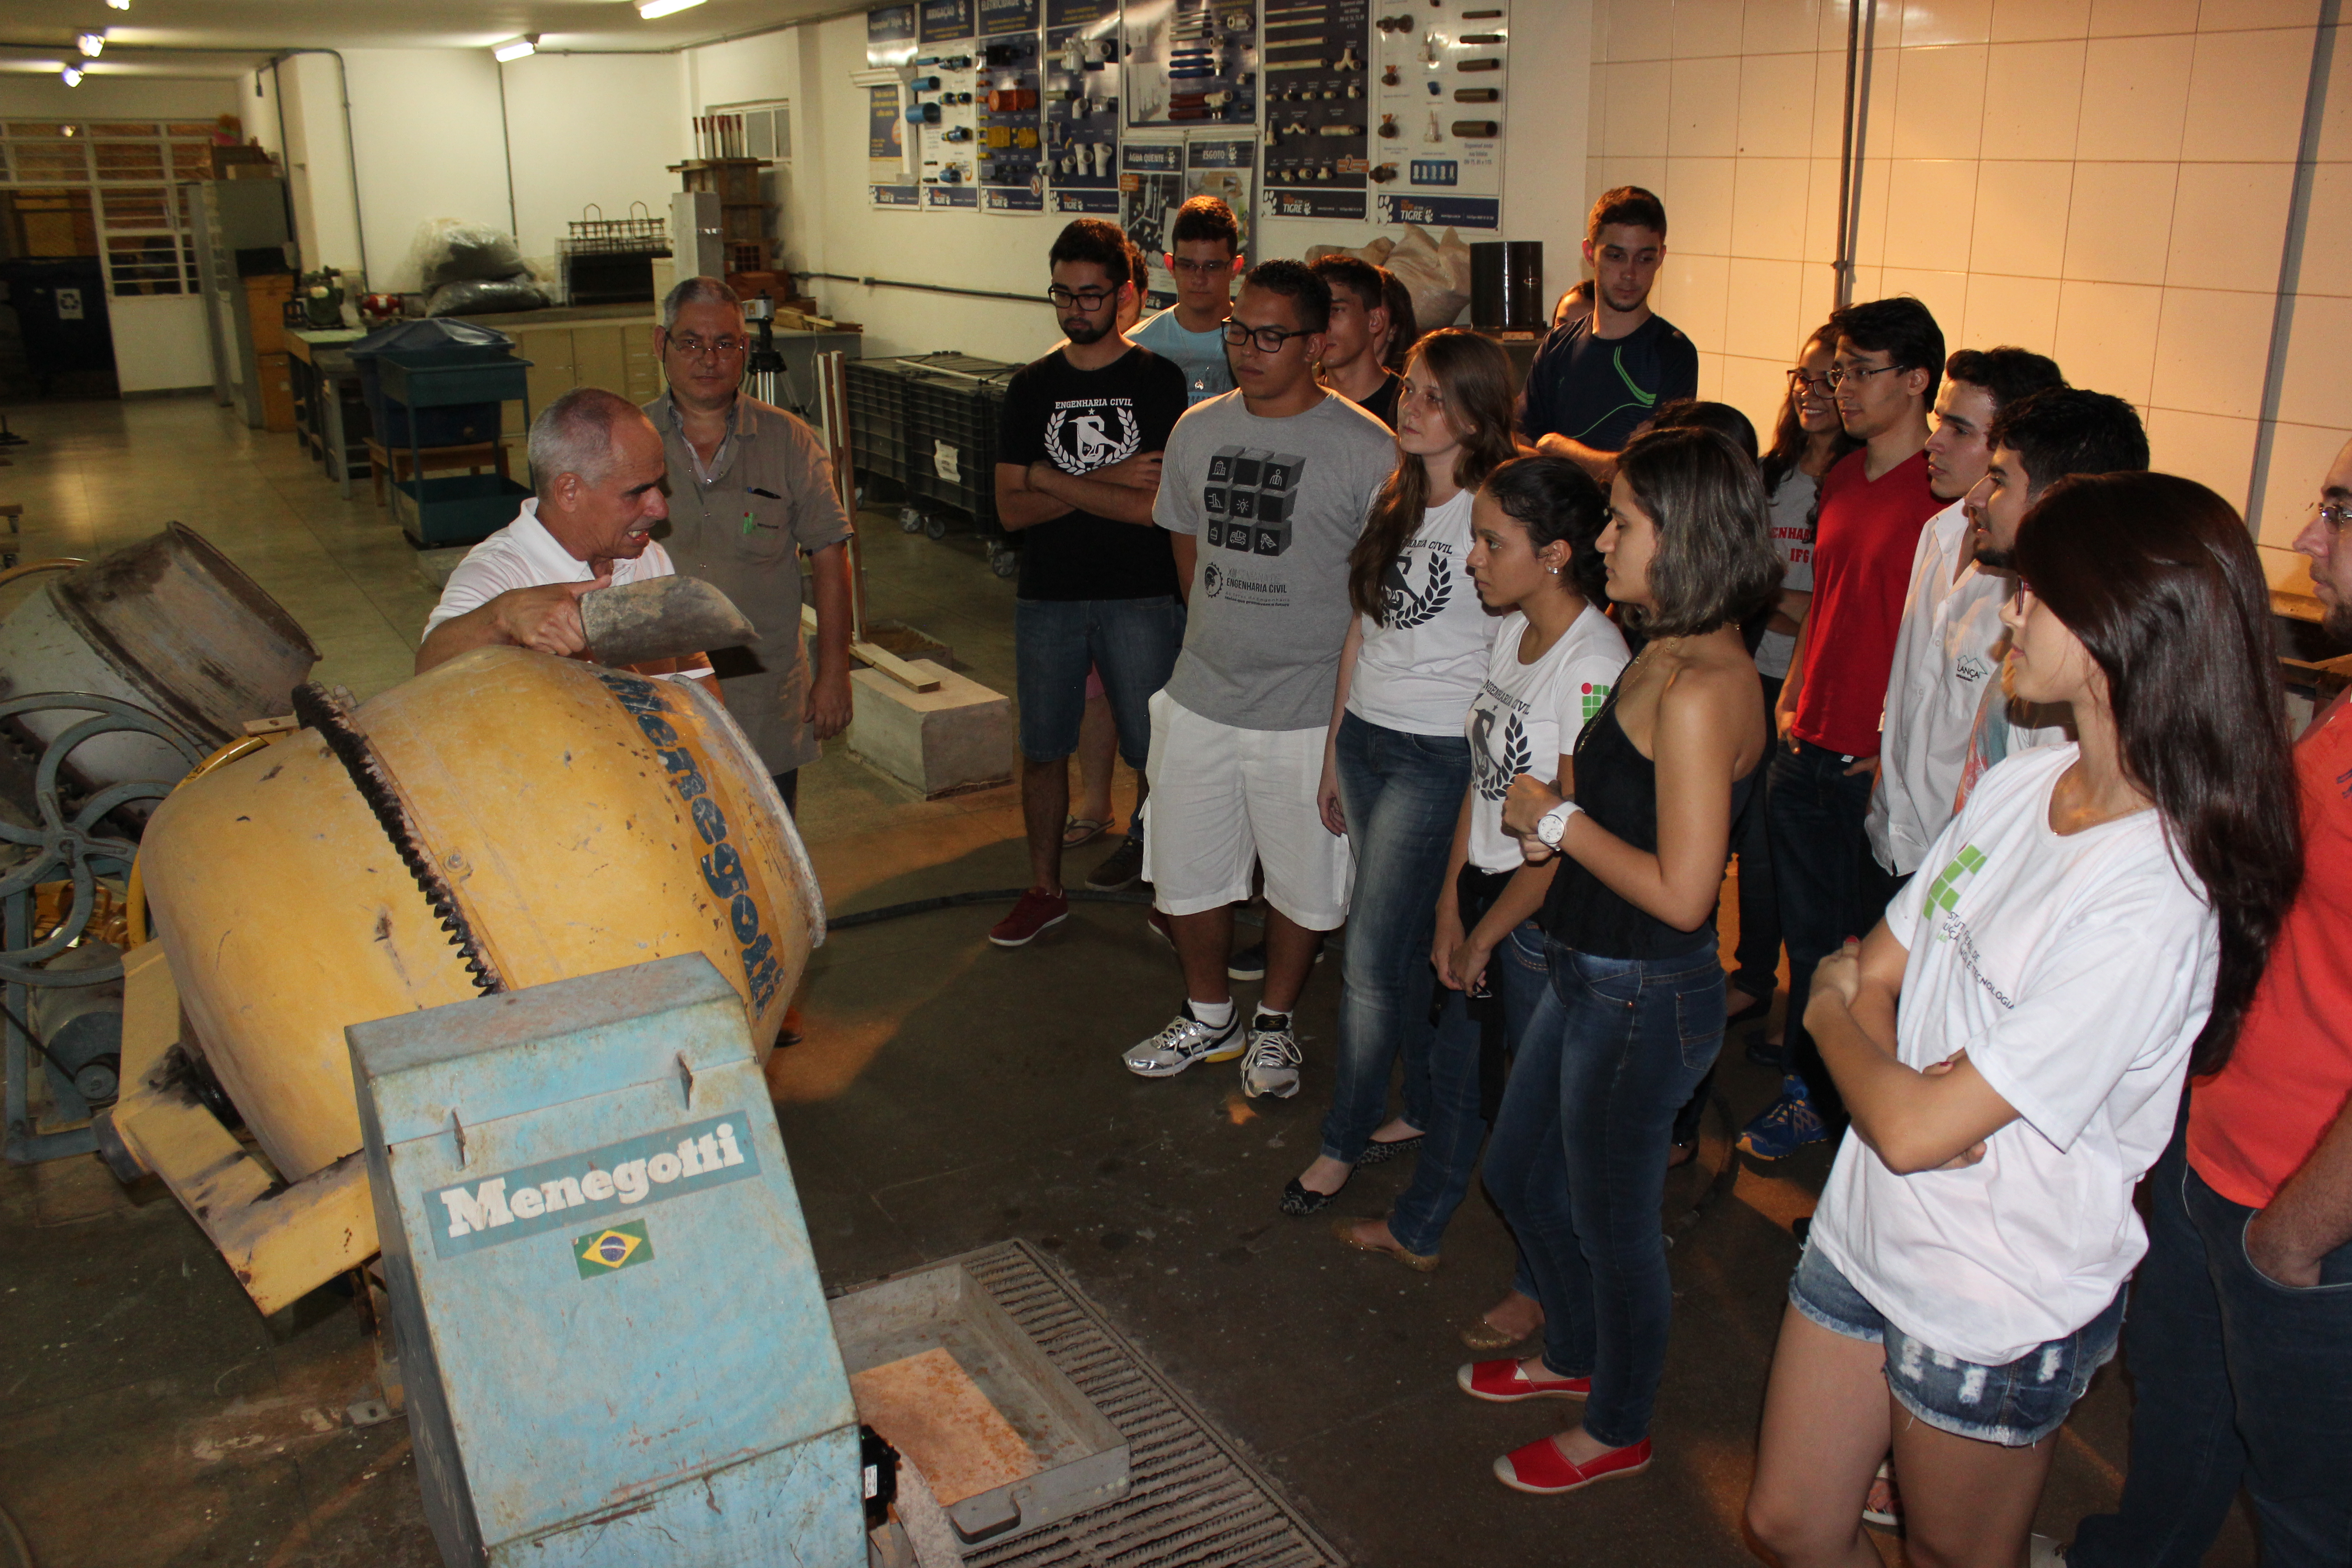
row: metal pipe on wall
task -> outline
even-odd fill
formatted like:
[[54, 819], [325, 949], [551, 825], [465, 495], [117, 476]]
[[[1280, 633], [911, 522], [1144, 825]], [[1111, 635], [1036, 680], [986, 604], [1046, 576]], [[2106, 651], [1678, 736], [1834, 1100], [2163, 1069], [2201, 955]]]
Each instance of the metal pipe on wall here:
[[1861, 198], [1861, 169], [1866, 132], [1877, 0], [1850, 0], [1841, 160], [1834, 303], [1841, 310], [1853, 302], [1854, 270], [1853, 247]]

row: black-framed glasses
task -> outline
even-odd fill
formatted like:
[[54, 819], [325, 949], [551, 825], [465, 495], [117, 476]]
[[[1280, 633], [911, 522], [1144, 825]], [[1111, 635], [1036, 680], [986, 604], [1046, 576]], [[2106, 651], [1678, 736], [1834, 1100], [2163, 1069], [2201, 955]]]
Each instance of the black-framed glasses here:
[[1838, 388], [1849, 378], [1860, 378], [1877, 374], [1906, 368], [1891, 363], [1886, 365], [1849, 367], [1833, 365], [1822, 378], [1832, 391]]
[[1800, 396], [1827, 397], [1835, 387], [1830, 374], [1812, 375], [1801, 369], [1792, 368], [1787, 374], [1791, 394]]
[[1306, 330], [1290, 330], [1271, 326], [1253, 328], [1230, 318], [1223, 326], [1223, 340], [1227, 344], [1237, 347], [1254, 342], [1260, 352], [1269, 354], [1280, 353], [1289, 340], [1317, 335]]
[[730, 335], [707, 340], [689, 334], [672, 333], [667, 336], [667, 346], [690, 358], [707, 356], [728, 357], [748, 349], [748, 339]]
[[1118, 293], [1118, 289], [1074, 290], [1057, 284], [1050, 287], [1046, 292], [1047, 297], [1057, 308], [1067, 309], [1074, 305], [1089, 311], [1098, 310]]

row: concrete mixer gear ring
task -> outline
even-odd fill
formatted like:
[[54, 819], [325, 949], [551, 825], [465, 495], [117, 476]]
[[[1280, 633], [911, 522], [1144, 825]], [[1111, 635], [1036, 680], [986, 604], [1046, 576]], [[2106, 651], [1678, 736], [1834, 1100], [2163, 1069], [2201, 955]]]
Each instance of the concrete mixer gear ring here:
[[455, 890], [434, 862], [412, 824], [389, 773], [377, 758], [364, 733], [353, 723], [345, 704], [318, 683], [307, 682], [292, 689], [292, 705], [297, 720], [305, 728], [317, 731], [343, 766], [356, 790], [377, 820], [459, 952], [477, 989], [484, 995], [499, 994], [507, 988], [460, 905]]
[[82, 935], [95, 906], [100, 874], [127, 875], [138, 850], [132, 839], [108, 835], [103, 825], [107, 816], [134, 801], [158, 801], [170, 793], [177, 779], [122, 781], [79, 797], [59, 773], [73, 749], [100, 733], [138, 732], [160, 739], [194, 767], [204, 754], [200, 743], [173, 722], [121, 699], [83, 692], [49, 692], [0, 700], [0, 727], [37, 711], [88, 713], [87, 717], [59, 732], [42, 750], [34, 774], [34, 803], [40, 824], [31, 828], [0, 821], [0, 840], [34, 851], [30, 858], [0, 879], [0, 905], [52, 881], [68, 881], [74, 890], [68, 911], [44, 941], [24, 948], [0, 952], [0, 980], [38, 987], [91, 984], [121, 978], [121, 963], [67, 971], [47, 969], [46, 964]]

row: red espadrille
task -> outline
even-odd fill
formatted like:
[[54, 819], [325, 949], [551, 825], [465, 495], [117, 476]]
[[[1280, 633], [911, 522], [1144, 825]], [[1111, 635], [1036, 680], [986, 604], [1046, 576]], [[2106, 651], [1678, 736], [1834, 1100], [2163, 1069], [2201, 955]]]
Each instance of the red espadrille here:
[[1635, 1476], [1645, 1470], [1652, 1458], [1652, 1444], [1647, 1437], [1629, 1447], [1614, 1449], [1580, 1465], [1568, 1461], [1549, 1437], [1536, 1441], [1496, 1459], [1493, 1467], [1497, 1479], [1509, 1489], [1532, 1495], [1557, 1495], [1580, 1489], [1597, 1481]]
[[1494, 1403], [1514, 1403], [1538, 1397], [1559, 1397], [1582, 1400], [1590, 1394], [1590, 1378], [1585, 1376], [1569, 1378], [1528, 1377], [1517, 1359], [1499, 1359], [1464, 1364], [1457, 1370], [1457, 1385], [1474, 1397]]

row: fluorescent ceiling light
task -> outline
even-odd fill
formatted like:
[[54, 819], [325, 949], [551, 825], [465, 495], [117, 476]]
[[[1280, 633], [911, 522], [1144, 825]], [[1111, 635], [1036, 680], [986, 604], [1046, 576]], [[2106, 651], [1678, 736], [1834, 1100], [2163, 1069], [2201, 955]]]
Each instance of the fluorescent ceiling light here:
[[642, 19], [651, 20], [670, 15], [700, 4], [704, 0], [639, 0], [637, 9]]
[[64, 84], [69, 88], [78, 86], [83, 79], [83, 72], [75, 67], [69, 66], [62, 69], [61, 76]]
[[110, 8], [120, 10], [129, 10], [131, 4], [131, 0], [106, 0]]
[[81, 54], [87, 58], [95, 58], [101, 55], [107, 37], [101, 33], [84, 33], [78, 37], [77, 43]]
[[536, 35], [528, 35], [495, 47], [494, 57], [500, 63], [509, 62], [531, 56], [536, 52]]

